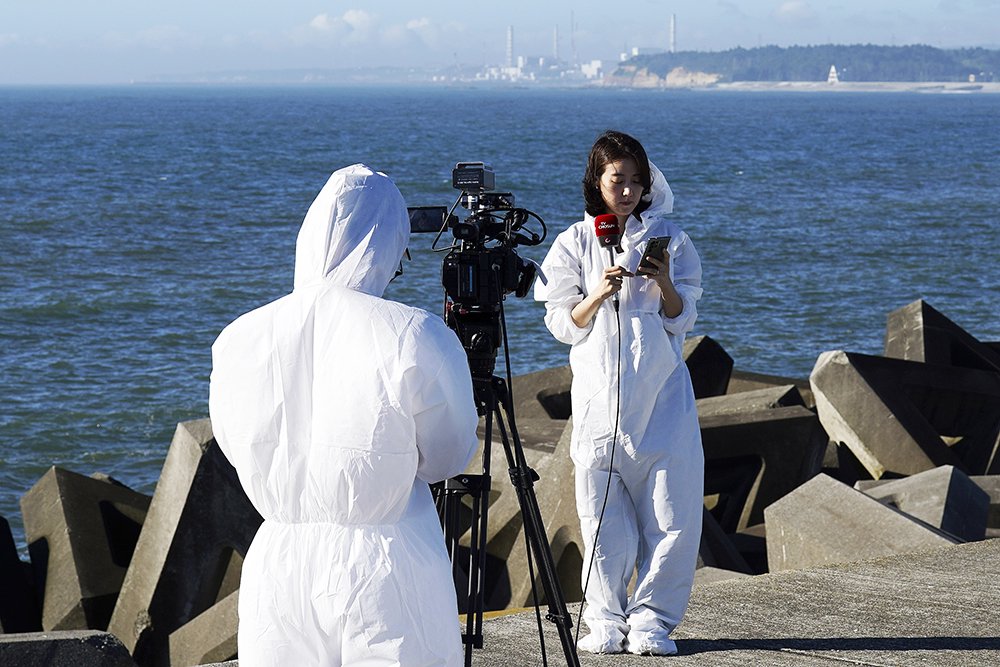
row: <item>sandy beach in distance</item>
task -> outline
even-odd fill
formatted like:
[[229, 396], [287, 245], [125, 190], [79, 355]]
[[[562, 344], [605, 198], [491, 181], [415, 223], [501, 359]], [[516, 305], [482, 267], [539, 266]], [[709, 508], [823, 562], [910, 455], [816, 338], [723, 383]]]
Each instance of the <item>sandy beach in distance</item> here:
[[840, 82], [832, 84], [824, 81], [796, 81], [792, 82], [742, 81], [741, 82], [719, 83], [707, 88], [722, 90], [775, 91], [838, 92], [910, 92], [933, 93], [1000, 93], [1000, 82]]

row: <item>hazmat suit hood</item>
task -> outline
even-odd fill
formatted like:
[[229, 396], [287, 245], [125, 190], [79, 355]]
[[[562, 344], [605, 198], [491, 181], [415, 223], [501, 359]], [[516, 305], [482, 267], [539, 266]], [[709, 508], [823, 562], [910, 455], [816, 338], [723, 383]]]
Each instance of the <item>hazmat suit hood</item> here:
[[407, 246], [409, 238], [409, 222], [405, 202], [390, 177], [363, 164], [354, 164], [333, 173], [308, 210], [297, 238], [294, 283], [294, 291], [326, 281], [374, 296], [381, 296], [393, 276]]
[[651, 180], [650, 192], [643, 196], [643, 201], [650, 201], [650, 206], [642, 213], [643, 217], [650, 215], [665, 215], [671, 213], [673, 208], [673, 193], [662, 172], [649, 160], [649, 165]]

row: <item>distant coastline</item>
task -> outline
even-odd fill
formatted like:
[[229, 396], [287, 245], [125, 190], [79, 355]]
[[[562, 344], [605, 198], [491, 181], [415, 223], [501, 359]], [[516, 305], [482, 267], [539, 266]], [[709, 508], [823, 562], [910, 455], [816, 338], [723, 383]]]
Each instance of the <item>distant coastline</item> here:
[[693, 91], [737, 91], [756, 92], [783, 91], [829, 93], [885, 93], [1000, 94], [1000, 82], [912, 81], [842, 81], [835, 83], [824, 81], [672, 81], [662, 80], [628, 81], [611, 77], [589, 81], [544, 80], [526, 81], [484, 80], [435, 80], [379, 78], [373, 77], [314, 78], [300, 79], [260, 76], [202, 78], [186, 80], [181, 78], [168, 81], [163, 80], [135, 81], [129, 84], [142, 87], [183, 86], [208, 87], [326, 87], [387, 87], [515, 89], [535, 90], [582, 89], [603, 90], [624, 89], [628, 90]]
[[961, 94], [978, 93], [993, 94], [1000, 93], [1000, 82], [967, 83], [955, 82], [842, 82], [833, 84], [816, 81], [741, 81], [715, 84], [706, 88], [711, 89], [737, 91], [793, 91], [830, 93], [873, 92], [937, 93], [952, 94]]
[[780, 47], [737, 48], [719, 52], [635, 50], [632, 56], [613, 64], [601, 61], [573, 62], [541, 56], [519, 57], [516, 65], [498, 66], [453, 65], [445, 67], [361, 67], [266, 70], [236, 70], [153, 76], [133, 81], [139, 84], [193, 85], [394, 86], [448, 86], [540, 88], [583, 88], [765, 90], [843, 92], [1000, 93], [1000, 51], [981, 48], [939, 49], [925, 45], [885, 46], [866, 44]]
[[604, 84], [638, 87], [698, 86], [747, 82], [809, 82], [837, 84], [853, 84], [855, 90], [869, 90], [869, 82], [881, 90], [899, 90], [897, 85], [885, 86], [882, 82], [913, 82], [920, 91], [933, 87], [945, 90], [971, 91], [981, 84], [1000, 82], [1000, 51], [980, 48], [940, 49], [926, 45], [886, 46], [859, 44], [780, 47], [771, 46], [748, 49], [737, 48], [719, 52], [668, 52], [641, 54], [618, 64], [614, 70], [605, 72]]

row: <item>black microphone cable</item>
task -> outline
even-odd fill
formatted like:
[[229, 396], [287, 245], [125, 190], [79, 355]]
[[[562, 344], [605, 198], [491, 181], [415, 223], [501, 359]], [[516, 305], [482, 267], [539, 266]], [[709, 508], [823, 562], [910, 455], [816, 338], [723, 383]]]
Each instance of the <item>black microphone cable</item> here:
[[615, 317], [617, 330], [616, 387], [616, 409], [615, 418], [608, 469], [608, 477], [603, 501], [599, 515], [585, 581], [583, 589], [580, 610], [578, 615], [576, 632], [574, 643], [578, 643], [583, 611], [586, 605], [586, 594], [592, 572], [597, 549], [599, 535], [610, 493], [610, 488], [613, 469], [614, 458], [617, 442], [619, 427], [621, 392], [621, 345], [622, 333], [619, 306], [617, 298], [614, 302]]

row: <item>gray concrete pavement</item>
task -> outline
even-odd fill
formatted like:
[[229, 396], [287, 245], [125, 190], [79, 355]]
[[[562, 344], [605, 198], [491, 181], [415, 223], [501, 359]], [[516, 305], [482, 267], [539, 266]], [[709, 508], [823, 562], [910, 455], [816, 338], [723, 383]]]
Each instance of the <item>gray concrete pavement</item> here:
[[[581, 667], [648, 665], [661, 660], [673, 665], [750, 666], [866, 665], [880, 667], [918, 665], [939, 667], [1000, 666], [1000, 540], [989, 540], [918, 553], [804, 570], [797, 570], [708, 584], [696, 588], [686, 618], [674, 634], [680, 652], [676, 657], [656, 658], [627, 655], [580, 655]], [[474, 652], [473, 665], [496, 667], [542, 665], [533, 610], [487, 620], [484, 625], [484, 648]], [[554, 625], [544, 621], [549, 666], [567, 664]]]

